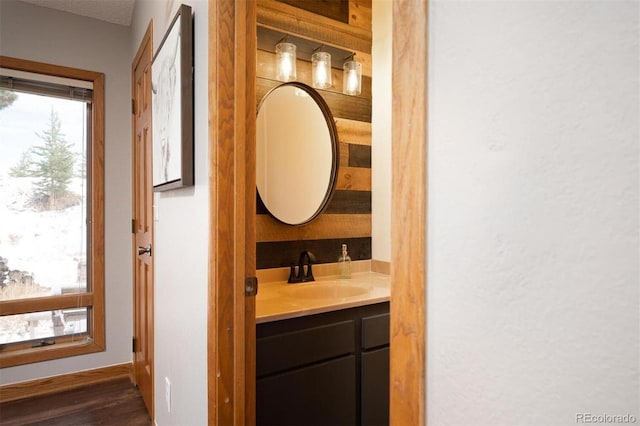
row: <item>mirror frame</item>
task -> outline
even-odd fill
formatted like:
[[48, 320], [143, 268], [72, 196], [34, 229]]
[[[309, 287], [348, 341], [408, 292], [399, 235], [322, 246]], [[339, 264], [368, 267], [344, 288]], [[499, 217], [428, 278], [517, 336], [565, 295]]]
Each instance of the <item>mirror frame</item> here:
[[303, 222], [296, 224], [292, 224], [284, 222], [273, 214], [265, 203], [261, 196], [256, 182], [256, 193], [260, 202], [265, 208], [269, 215], [280, 223], [291, 226], [302, 226], [308, 224], [325, 211], [333, 196], [337, 185], [339, 155], [339, 143], [338, 134], [334, 118], [328, 105], [324, 99], [318, 91], [310, 86], [297, 81], [290, 82], [279, 84], [271, 89], [264, 95], [259, 104], [257, 109], [256, 118], [263, 104], [270, 94], [274, 91], [285, 86], [291, 86], [305, 91], [319, 107], [325, 119], [329, 131], [330, 141], [332, 152], [332, 164], [329, 184], [323, 200], [314, 214]]

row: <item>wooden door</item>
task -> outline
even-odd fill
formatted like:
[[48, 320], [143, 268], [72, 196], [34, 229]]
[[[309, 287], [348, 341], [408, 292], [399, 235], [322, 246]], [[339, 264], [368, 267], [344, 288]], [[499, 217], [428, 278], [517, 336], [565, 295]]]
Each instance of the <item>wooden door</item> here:
[[132, 230], [133, 234], [134, 279], [134, 319], [133, 364], [135, 380], [151, 417], [153, 419], [153, 374], [154, 328], [153, 281], [153, 214], [152, 210], [153, 192], [152, 181], [151, 94], [152, 29], [151, 23], [141, 44], [133, 64], [133, 120], [132, 124], [133, 130], [132, 154], [133, 160], [132, 174], [133, 214]]

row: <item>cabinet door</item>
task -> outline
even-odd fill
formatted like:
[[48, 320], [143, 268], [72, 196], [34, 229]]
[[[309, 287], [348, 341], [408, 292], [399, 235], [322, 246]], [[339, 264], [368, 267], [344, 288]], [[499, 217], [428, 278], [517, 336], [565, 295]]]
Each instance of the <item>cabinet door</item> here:
[[257, 380], [257, 425], [354, 425], [356, 421], [356, 415], [355, 356], [351, 355], [342, 358], [277, 375], [263, 378]]
[[361, 393], [361, 413], [362, 425], [370, 426], [375, 425], [389, 425], [389, 348], [385, 347], [380, 349], [362, 353], [361, 358], [361, 363], [362, 377], [361, 382], [362, 386]]

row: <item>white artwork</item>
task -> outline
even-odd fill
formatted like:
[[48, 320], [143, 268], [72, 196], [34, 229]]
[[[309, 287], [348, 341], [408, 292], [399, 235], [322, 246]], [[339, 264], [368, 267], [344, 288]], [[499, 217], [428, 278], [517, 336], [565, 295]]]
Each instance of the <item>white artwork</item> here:
[[177, 19], [160, 48], [153, 62], [152, 69], [153, 157], [153, 185], [155, 186], [178, 180], [182, 178], [181, 161], [182, 132], [181, 127], [181, 76], [180, 21]]

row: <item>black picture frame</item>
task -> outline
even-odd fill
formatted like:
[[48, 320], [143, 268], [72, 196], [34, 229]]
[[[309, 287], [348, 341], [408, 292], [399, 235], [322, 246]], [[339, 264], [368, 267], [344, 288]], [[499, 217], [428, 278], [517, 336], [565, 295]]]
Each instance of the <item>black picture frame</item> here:
[[191, 6], [181, 5], [178, 10], [162, 40], [152, 62], [151, 73], [152, 95], [152, 153], [153, 187], [155, 193], [194, 185], [193, 87], [193, 22]]

